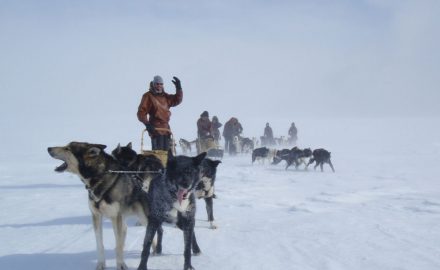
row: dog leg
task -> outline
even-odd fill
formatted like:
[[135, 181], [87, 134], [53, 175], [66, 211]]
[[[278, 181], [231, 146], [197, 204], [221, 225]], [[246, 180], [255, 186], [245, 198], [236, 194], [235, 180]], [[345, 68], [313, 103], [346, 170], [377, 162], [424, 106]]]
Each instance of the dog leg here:
[[146, 234], [144, 239], [143, 248], [141, 255], [141, 260], [139, 265], [137, 269], [140, 270], [147, 270], [147, 264], [150, 253], [150, 250], [153, 240], [155, 234], [161, 224], [160, 222], [156, 220], [150, 219], [147, 226]]
[[201, 251], [196, 240], [196, 238], [195, 233], [193, 228], [192, 239], [192, 250], [194, 255], [196, 255], [196, 256], [201, 254]]
[[217, 227], [214, 223], [213, 210], [213, 197], [207, 197], [209, 198], [205, 198], [206, 207], [208, 218], [209, 223], [210, 221], [210, 229], [217, 229]]
[[315, 161], [313, 160], [315, 159], [311, 158], [306, 166], [306, 170], [307, 170], [309, 165], [310, 165]]
[[126, 236], [127, 228], [126, 224], [124, 223], [122, 215], [118, 214], [116, 218], [112, 218], [112, 224], [116, 240], [116, 269], [119, 270], [128, 270], [128, 268], [124, 261], [124, 245]]
[[[157, 235], [156, 244], [154, 248], [153, 246], [153, 254], [158, 255], [162, 254], [162, 245], [163, 229], [161, 225], [160, 225], [157, 230], [157, 232], [156, 237]], [[153, 244], [154, 246], [154, 243]]]
[[329, 162], [328, 162], [333, 172], [335, 172], [335, 170], [331, 161], [329, 159]]
[[186, 222], [183, 233], [184, 235], [184, 270], [194, 270], [194, 269], [191, 264], [191, 249], [193, 249], [199, 246], [193, 246], [192, 244], [193, 236], [195, 239], [194, 232], [194, 225], [188, 224], [191, 221], [186, 221]]
[[285, 170], [287, 170], [289, 166], [293, 165], [292, 164], [292, 162], [289, 158], [287, 161], [286, 159], [287, 164], [285, 168]]
[[94, 232], [95, 232], [96, 241], [98, 256], [98, 260], [96, 268], [96, 270], [104, 270], [105, 266], [105, 262], [104, 249], [103, 240], [102, 219], [102, 215], [98, 214], [96, 214], [92, 212], [92, 216]]
[[320, 165], [321, 172], [323, 172], [323, 164], [325, 163], [321, 162]]

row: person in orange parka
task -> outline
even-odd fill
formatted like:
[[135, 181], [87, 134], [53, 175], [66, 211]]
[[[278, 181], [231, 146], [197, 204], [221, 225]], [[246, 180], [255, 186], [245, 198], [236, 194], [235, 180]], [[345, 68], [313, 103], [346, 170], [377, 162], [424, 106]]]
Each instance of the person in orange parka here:
[[[152, 150], [164, 150], [166, 151], [170, 149], [170, 145], [171, 133], [169, 124], [171, 113], [169, 109], [180, 104], [183, 98], [183, 94], [180, 80], [174, 76], [172, 81], [176, 88], [176, 94], [172, 95], [165, 92], [164, 89], [163, 79], [159, 76], [154, 76], [153, 80], [150, 84], [149, 91], [144, 94], [138, 109], [137, 116], [139, 121], [143, 123], [148, 131], [151, 138]], [[156, 130], [156, 128], [166, 129], [168, 130]]]

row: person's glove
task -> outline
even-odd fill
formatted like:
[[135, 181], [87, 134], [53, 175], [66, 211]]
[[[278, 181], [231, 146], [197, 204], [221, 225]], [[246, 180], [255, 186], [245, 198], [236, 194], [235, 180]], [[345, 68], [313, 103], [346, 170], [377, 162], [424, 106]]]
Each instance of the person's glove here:
[[178, 90], [182, 90], [181, 84], [180, 80], [176, 77], [173, 77], [172, 83], [175, 85], [177, 91]]
[[155, 131], [155, 127], [150, 123], [146, 123], [145, 126], [147, 130], [149, 133], [153, 133]]

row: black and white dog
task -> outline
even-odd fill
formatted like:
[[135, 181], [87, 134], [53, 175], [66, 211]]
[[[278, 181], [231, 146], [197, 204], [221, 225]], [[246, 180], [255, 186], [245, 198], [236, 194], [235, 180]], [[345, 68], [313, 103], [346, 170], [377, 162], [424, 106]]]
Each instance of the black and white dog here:
[[140, 264], [137, 270], [146, 270], [154, 235], [160, 227], [163, 222], [174, 223], [183, 231], [184, 239], [184, 270], [188, 270], [193, 269], [191, 262], [191, 248], [194, 254], [200, 254], [200, 249], [197, 243], [194, 231], [196, 206], [194, 191], [200, 180], [200, 166], [206, 155], [205, 151], [196, 157], [178, 156], [174, 157], [169, 150], [166, 171], [162, 176], [155, 177], [151, 182], [148, 194], [149, 215], [148, 224], [144, 241]]
[[316, 165], [314, 167], [315, 171], [317, 167], [319, 165], [321, 169], [322, 172], [323, 170], [323, 165], [324, 163], [328, 163], [334, 173], [335, 171], [333, 165], [331, 161], [331, 152], [321, 148], [322, 149], [315, 149], [313, 152], [312, 157], [307, 165], [307, 166], [311, 164], [316, 161]]
[[202, 198], [205, 200], [207, 213], [210, 224], [210, 229], [215, 229], [218, 227], [214, 223], [213, 209], [214, 187], [216, 176], [217, 168], [221, 161], [217, 160], [212, 160], [206, 157], [202, 162], [200, 166], [201, 167], [200, 172], [201, 181], [197, 185], [195, 194], [198, 199]]
[[276, 152], [276, 150], [274, 149], [270, 149], [266, 147], [259, 147], [261, 148], [254, 149], [252, 152], [252, 164], [257, 160], [261, 161], [264, 165], [264, 163], [266, 159], [270, 162], [270, 160], [272, 160]]
[[277, 150], [273, 159], [273, 160], [272, 164], [275, 165], [279, 164], [282, 160], [285, 160], [287, 162], [288, 159], [290, 154], [291, 149], [283, 149], [281, 150]]

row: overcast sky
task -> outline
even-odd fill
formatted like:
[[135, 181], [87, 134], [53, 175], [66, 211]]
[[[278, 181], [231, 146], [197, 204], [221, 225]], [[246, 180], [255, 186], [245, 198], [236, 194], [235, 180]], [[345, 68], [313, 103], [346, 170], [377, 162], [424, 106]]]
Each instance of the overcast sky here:
[[171, 76], [180, 77], [184, 91], [184, 102], [173, 110], [173, 120], [194, 122], [203, 110], [219, 115], [223, 122], [232, 116], [271, 119], [281, 118], [339, 116], [440, 116], [440, 82], [440, 0], [395, 0], [249, 1], [244, 0], [184, 1], [173, 0], [153, 1], [0, 1], [0, 118], [2, 123], [39, 121], [54, 116], [81, 122], [89, 117], [99, 119], [116, 115], [127, 121], [137, 122], [135, 114], [142, 95], [153, 76], [159, 73], [165, 80], [166, 92], [174, 93]]

